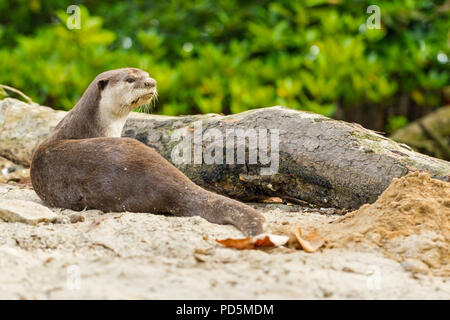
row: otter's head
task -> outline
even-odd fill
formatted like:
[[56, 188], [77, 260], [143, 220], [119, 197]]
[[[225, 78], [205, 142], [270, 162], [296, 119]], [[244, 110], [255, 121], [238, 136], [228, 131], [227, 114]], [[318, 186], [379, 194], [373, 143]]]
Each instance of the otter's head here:
[[142, 105], [150, 103], [152, 99], [156, 94], [156, 81], [150, 77], [148, 73], [136, 68], [125, 68], [121, 69], [116, 69], [99, 74], [94, 81], [100, 93], [99, 107], [101, 112], [110, 114], [112, 118], [116, 117], [120, 118], [127, 115], [133, 110]]
[[102, 136], [119, 137], [128, 115], [132, 111], [139, 106], [150, 103], [152, 99], [156, 94], [156, 81], [150, 77], [148, 73], [136, 68], [124, 68], [104, 72], [98, 75], [91, 84], [72, 112], [80, 114], [82, 119], [85, 119], [87, 113], [89, 113], [89, 109], [96, 108], [92, 110], [97, 116], [93, 131], [96, 136]]
[[124, 68], [104, 72], [98, 75], [91, 83], [75, 106], [56, 127], [53, 135], [59, 139], [75, 139], [99, 137], [103, 136], [112, 137], [118, 137], [120, 136], [128, 114], [136, 108], [144, 104], [148, 104], [156, 94], [156, 81], [149, 77], [148, 73], [139, 69], [133, 68]]

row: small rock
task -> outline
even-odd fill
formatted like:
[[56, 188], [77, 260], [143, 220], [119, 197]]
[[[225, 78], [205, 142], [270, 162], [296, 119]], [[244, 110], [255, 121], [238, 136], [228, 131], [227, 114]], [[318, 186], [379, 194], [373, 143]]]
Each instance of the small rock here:
[[7, 173], [12, 173], [16, 171], [17, 170], [17, 166], [12, 166], [7, 169]]
[[0, 218], [8, 222], [21, 222], [33, 225], [35, 225], [40, 222], [53, 222], [57, 218], [56, 214], [46, 207], [35, 202], [22, 200], [10, 199], [0, 200]]
[[71, 224], [72, 223], [84, 222], [85, 221], [85, 217], [82, 215], [78, 213], [74, 213], [69, 216]]
[[320, 213], [330, 215], [335, 213], [336, 211], [336, 209], [334, 208], [320, 208], [319, 211], [320, 209]]

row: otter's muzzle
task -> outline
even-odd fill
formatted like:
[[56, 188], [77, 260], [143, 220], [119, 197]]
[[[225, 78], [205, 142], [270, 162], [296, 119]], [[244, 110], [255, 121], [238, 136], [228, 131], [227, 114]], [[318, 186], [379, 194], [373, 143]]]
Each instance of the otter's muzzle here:
[[150, 78], [144, 82], [144, 86], [147, 88], [156, 88], [156, 84], [157, 84], [156, 80], [155, 80], [151, 78]]

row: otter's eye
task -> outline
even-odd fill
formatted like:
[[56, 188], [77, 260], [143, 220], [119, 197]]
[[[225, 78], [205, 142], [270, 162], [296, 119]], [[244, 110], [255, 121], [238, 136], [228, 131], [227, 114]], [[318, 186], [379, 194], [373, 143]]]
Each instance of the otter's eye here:
[[125, 81], [129, 82], [127, 83], [131, 83], [135, 82], [135, 79], [129, 78]]

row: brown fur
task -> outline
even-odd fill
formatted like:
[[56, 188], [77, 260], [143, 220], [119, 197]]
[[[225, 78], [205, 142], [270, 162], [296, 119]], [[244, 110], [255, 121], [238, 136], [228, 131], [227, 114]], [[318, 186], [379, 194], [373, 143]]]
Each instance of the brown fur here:
[[[102, 91], [107, 86], [113, 86], [132, 74], [138, 77], [135, 86], [143, 86], [149, 75], [138, 69], [117, 69], [100, 74], [90, 85], [78, 103], [58, 125], [50, 136], [39, 145], [33, 155], [31, 167], [31, 178], [34, 189], [44, 202], [51, 206], [79, 210], [95, 208], [106, 212], [115, 211], [166, 213], [183, 216], [191, 216], [198, 215], [214, 223], [234, 225], [247, 235], [255, 235], [262, 232], [264, 219], [257, 211], [242, 203], [208, 191], [198, 186], [191, 181], [180, 171], [151, 148], [136, 140], [127, 138], [104, 137], [105, 131], [98, 118], [98, 110]], [[125, 106], [132, 110], [134, 106]]]

